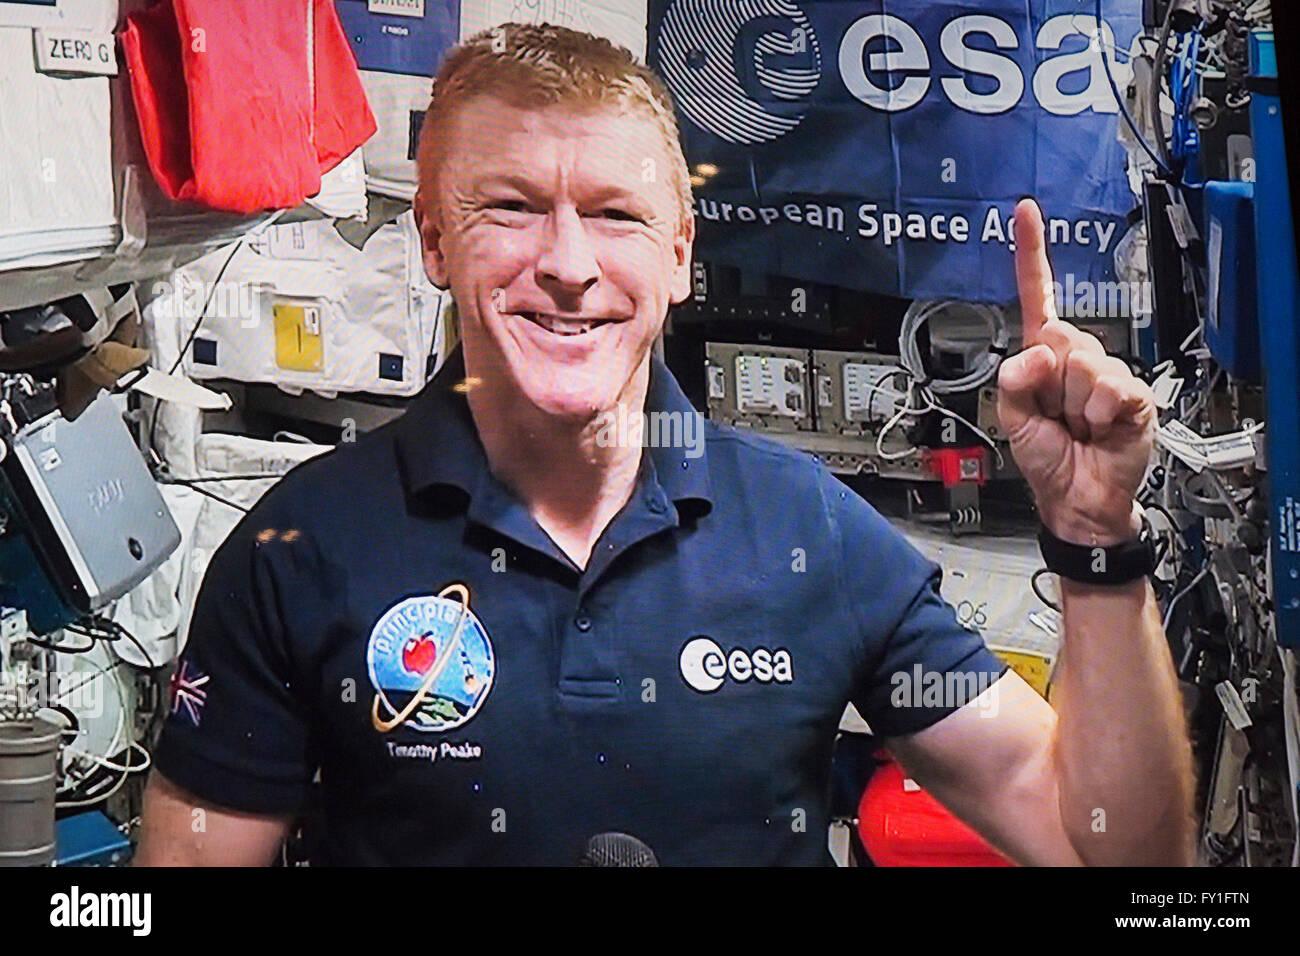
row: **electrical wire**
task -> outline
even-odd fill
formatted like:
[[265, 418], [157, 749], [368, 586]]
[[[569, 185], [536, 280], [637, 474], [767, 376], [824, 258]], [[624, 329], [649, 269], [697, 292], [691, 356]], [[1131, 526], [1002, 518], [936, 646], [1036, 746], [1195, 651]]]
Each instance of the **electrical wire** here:
[[[124, 687], [116, 665], [105, 667], [95, 667], [95, 673], [90, 677], [58, 695], [54, 700], [61, 698], [101, 677], [111, 681], [117, 696], [119, 706], [116, 725], [104, 756], [117, 752], [120, 746], [119, 741], [126, 727], [126, 714], [128, 709]], [[97, 762], [102, 756], [75, 748], [65, 746], [64, 750], [70, 750]], [[76, 788], [79, 780], [60, 788], [60, 792]], [[87, 730], [79, 729], [78, 736], [86, 734]]]
[[1170, 600], [1162, 620], [1162, 630], [1167, 632], [1175, 607], [1209, 572], [1210, 566], [1206, 564], [1183, 589], [1177, 592]]
[[71, 632], [83, 636], [91, 637], [87, 644], [80, 646], [68, 646], [34, 637], [26, 637], [26, 643], [38, 648], [59, 653], [82, 654], [95, 650], [96, 642], [93, 636], [87, 635], [83, 632], [69, 626], [64, 629], [64, 633]]
[[138, 749], [145, 755], [147, 761], [149, 757], [148, 751], [143, 746], [136, 742], [131, 742], [130, 746], [127, 751], [128, 764], [121, 776], [113, 787], [106, 793], [82, 800], [66, 801], [57, 801], [55, 805], [56, 809], [75, 808], [93, 806], [101, 804], [119, 792], [131, 775], [139, 770], [147, 769], [148, 763], [142, 764], [137, 767], [129, 763], [130, 751]]
[[[898, 344], [901, 364], [911, 377], [937, 395], [961, 393], [975, 389], [992, 379], [1009, 347], [1009, 332], [1004, 311], [990, 305], [966, 303], [946, 299], [930, 301], [914, 300], [905, 313], [900, 330]], [[920, 329], [930, 321], [933, 316], [954, 305], [967, 307], [986, 324], [990, 333], [990, 347], [967, 374], [954, 379], [931, 378], [926, 371], [919, 344]]]
[[173, 484], [188, 487], [194, 491], [223, 505], [248, 514], [250, 509], [213, 493], [198, 485], [191, 479], [182, 479], [172, 478], [158, 483], [165, 484]]
[[[1130, 130], [1139, 144], [1161, 173], [1167, 178], [1172, 178], [1174, 174], [1167, 164], [1159, 158], [1134, 120], [1126, 105], [1126, 98], [1121, 96], [1112, 72], [1108, 58], [1103, 49], [1101, 58], [1105, 75], [1120, 112]], [[1102, 7], [1101, 0], [1095, 0], [1097, 31], [1100, 37], [1100, 25], [1102, 21]], [[1159, 81], [1157, 76], [1154, 82], [1158, 89]]]
[[[55, 806], [59, 809], [87, 807], [101, 804], [119, 792], [131, 775], [145, 771], [152, 766], [152, 759], [148, 750], [137, 741], [126, 739], [126, 764], [118, 764], [109, 759], [110, 755], [117, 753], [120, 747], [119, 741], [127, 728], [126, 716], [129, 709], [119, 665], [127, 663], [114, 653], [118, 661], [105, 667], [96, 666], [94, 674], [56, 696], [57, 700], [101, 677], [111, 680], [118, 699], [118, 719], [110, 742], [103, 755], [70, 745], [63, 745], [64, 752], [89, 760], [98, 768], [122, 774], [116, 783], [105, 793], [77, 800], [56, 800]], [[93, 618], [94, 625], [114, 628], [137, 645], [146, 660], [152, 660], [131, 633], [116, 622]], [[65, 793], [83, 786], [93, 769], [58, 789], [57, 793]], [[143, 756], [142, 762], [131, 763], [131, 753], [137, 749]], [[88, 732], [83, 729], [77, 729], [78, 736]]]
[[[1006, 463], [995, 441], [974, 423], [939, 402], [936, 395], [966, 392], [982, 386], [995, 375], [1009, 344], [1009, 333], [1004, 313], [995, 307], [947, 300], [924, 301], [916, 300], [909, 306], [900, 328], [899, 339], [900, 365], [897, 370], [909, 379], [903, 402], [877, 433], [875, 447], [877, 456], [886, 461], [898, 461], [917, 453], [920, 449], [915, 446], [896, 452], [884, 451], [885, 437], [906, 419], [936, 413], [962, 423], [994, 451], [999, 469]], [[920, 329], [937, 313], [953, 305], [970, 307], [989, 327], [991, 341], [988, 351], [970, 372], [955, 379], [933, 379], [927, 373], [919, 344]], [[891, 396], [900, 397], [900, 393], [890, 391]]]
[[280, 219], [288, 210], [282, 209], [275, 211], [264, 221], [256, 225], [249, 234], [241, 235], [232, 245], [231, 251], [220, 268], [212, 284], [198, 318], [188, 337], [169, 370], [168, 374], [174, 374], [180, 364], [207, 316], [207, 310], [219, 284], [235, 255], [244, 244], [250, 234], [262, 234]]
[[[1132, 54], [1115, 42], [1107, 44], [1102, 40], [1099, 25], [1102, 21], [1099, 15], [1094, 18], [1093, 29], [1081, 28], [1077, 25], [1078, 18], [1087, 14], [1072, 14], [1070, 18], [1074, 32], [1065, 36], [1082, 36], [1099, 49], [1108, 50], [1114, 55], [1122, 54], [1131, 58]], [[1154, 45], [1156, 39], [1143, 33], [1135, 36], [1136, 41]], [[1101, 11], [1098, 5], [1098, 13]]]
[[[1164, 161], [1163, 166], [1167, 169], [1173, 170], [1173, 161], [1165, 135], [1163, 120], [1159, 105], [1159, 99], [1163, 83], [1163, 73], [1164, 61], [1168, 53], [1168, 41], [1172, 30], [1173, 16], [1179, 5], [1172, 0], [1167, 7], [1158, 38], [1153, 64], [1153, 76], [1151, 85], [1148, 91], [1148, 105], [1156, 136], [1156, 145]], [[1170, 97], [1177, 105], [1176, 92], [1171, 81], [1170, 90]], [[1198, 32], [1202, 24], [1199, 21], [1196, 29]]]
[[1215, 490], [1219, 497], [1227, 507], [1235, 524], [1239, 525], [1245, 522], [1244, 516], [1233, 497], [1216, 471], [1212, 468], [1207, 468], [1205, 472], [1214, 486]]
[[96, 615], [92, 615], [68, 626], [77, 632], [110, 643], [124, 638], [135, 646], [147, 663], [149, 669], [156, 670], [159, 666], [152, 658], [138, 639], [126, 627], [111, 619]]
[[901, 422], [904, 417], [921, 413], [924, 409], [911, 409], [910, 404], [915, 391], [909, 385], [909, 391], [903, 405], [890, 418], [877, 434], [875, 445], [877, 456], [886, 461], [897, 461], [917, 453], [919, 449], [913, 446], [901, 452], [884, 452], [883, 443], [886, 435]]
[[282, 479], [287, 472], [266, 472], [245, 474], [234, 473], [222, 475], [188, 478], [171, 478], [167, 483], [185, 484], [189, 485], [204, 482], [217, 482], [251, 480]]
[[[208, 309], [219, 285], [234, 257], [244, 243], [246, 237], [242, 236], [232, 244], [230, 252], [217, 273], [194, 325], [180, 349], [167, 374], [174, 375], [194, 341], [207, 316]], [[155, 449], [156, 430], [162, 399], [155, 399], [148, 438], [148, 448]]]
[[1062, 613], [1062, 608], [1045, 596], [1040, 588], [1038, 581], [1042, 575], [1052, 573], [1047, 567], [1038, 568], [1031, 576], [1030, 581], [1031, 588], [1038, 600], [1050, 609], [1058, 613]]
[[[1194, 402], [1187, 409], [1176, 416], [1180, 420], [1187, 422], [1194, 420], [1206, 403], [1223, 375], [1223, 367], [1216, 367], [1214, 374], [1210, 377], [1210, 381], [1197, 392]], [[1181, 398], [1191, 397], [1186, 395]]]
[[1165, 138], [1159, 100], [1163, 79], [1162, 74], [1163, 62], [1172, 25], [1172, 19], [1178, 3], [1170, 0], [1157, 39], [1157, 45], [1153, 61], [1153, 71], [1152, 82], [1147, 92], [1149, 113], [1154, 126], [1156, 146], [1161, 156], [1163, 168], [1172, 170], [1172, 161]]
[[1168, 555], [1171, 548], [1170, 541], [1173, 539], [1161, 536], [1156, 548], [1154, 560], [1155, 567], [1159, 567]]
[[1170, 85], [1174, 108], [1172, 139], [1173, 157], [1181, 161], [1185, 161], [1187, 146], [1195, 144], [1196, 129], [1190, 118], [1189, 113], [1202, 38], [1199, 32], [1193, 31], [1188, 35], [1183, 35], [1180, 40], [1182, 48], [1171, 69]]
[[55, 701], [59, 700], [85, 686], [100, 676], [117, 667], [119, 665], [114, 664], [107, 668], [101, 667], [96, 668], [95, 673], [91, 675], [84, 680], [64, 690], [51, 699]]
[[1166, 518], [1170, 525], [1170, 537], [1176, 550], [1176, 556], [1181, 554], [1185, 547], [1182, 537], [1183, 531], [1171, 512], [1158, 502], [1145, 502], [1139, 497], [1139, 503], [1144, 507], [1158, 512]]
[[[938, 403], [928, 389], [912, 381], [905, 403], [886, 423], [877, 434], [875, 445], [877, 456], [886, 461], [896, 461], [912, 456], [921, 450], [915, 445], [898, 452], [886, 452], [883, 447], [885, 436], [900, 424], [903, 419], [909, 417], [915, 418], [931, 412], [956, 420], [967, 427], [993, 451], [999, 469], [1005, 466], [1005, 460], [995, 441], [985, 432], [966, 418]], [[917, 407], [911, 407], [913, 397], [920, 397], [925, 403]], [[899, 369], [905, 374], [910, 375], [907, 369]]]
[[[1189, 355], [1189, 349], [1194, 342], [1204, 334], [1204, 324], [1200, 317], [1198, 308], [1198, 322], [1196, 326], [1192, 331], [1179, 345], [1178, 351]], [[1193, 298], [1195, 299], [1195, 290], [1193, 290]]]
[[[147, 651], [139, 640], [128, 630], [120, 625], [115, 625], [121, 629], [121, 633], [140, 653], [151, 670], [156, 670], [160, 665], [154, 662], [151, 656]], [[115, 655], [121, 658], [114, 650]]]
[[68, 723], [66, 728], [62, 731], [62, 735], [75, 739], [81, 734], [80, 722], [75, 713], [71, 708], [61, 705], [48, 702], [34, 709], [36, 716], [40, 716], [43, 712], [52, 712], [66, 719]]
[[97, 765], [110, 770], [123, 773], [137, 773], [147, 769], [152, 765], [152, 760], [147, 750], [136, 741], [130, 741], [128, 751], [133, 748], [139, 748], [145, 757], [144, 763], [137, 765], [122, 765], [116, 764], [104, 757], [69, 746], [64, 750], [88, 758]]
[[[103, 623], [101, 624], [120, 638], [124, 638], [132, 644], [139, 652], [146, 662], [149, 670], [157, 670], [160, 665], [156, 663], [136, 636], [124, 626], [112, 619], [97, 619]], [[121, 655], [117, 653], [116, 649], [112, 649], [115, 656], [122, 660]], [[129, 660], [124, 662], [130, 664]]]

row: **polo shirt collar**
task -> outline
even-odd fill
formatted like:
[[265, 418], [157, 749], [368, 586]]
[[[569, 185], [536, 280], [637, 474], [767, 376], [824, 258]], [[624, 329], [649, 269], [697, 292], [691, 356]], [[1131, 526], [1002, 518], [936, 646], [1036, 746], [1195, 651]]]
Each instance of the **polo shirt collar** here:
[[647, 449], [654, 468], [655, 476], [670, 500], [680, 507], [686, 506], [701, 514], [709, 512], [713, 504], [706, 449], [707, 444], [703, 415], [695, 409], [666, 365], [657, 355], [652, 354], [646, 404], [646, 412], [674, 412], [682, 418], [683, 434], [693, 436], [694, 447], [661, 446]]
[[[398, 451], [405, 481], [410, 492], [418, 495], [436, 486], [455, 487], [471, 500], [492, 480], [487, 458], [461, 385], [466, 378], [463, 351], [458, 345], [403, 416], [397, 435]], [[695, 437], [694, 447], [648, 447], [650, 468], [642, 467], [638, 483], [638, 494], [646, 494], [645, 483], [657, 483], [669, 500], [677, 504], [679, 513], [684, 509], [703, 515], [712, 508], [712, 495], [702, 418], [690, 403], [666, 364], [652, 353], [646, 405], [646, 412], [674, 412], [695, 417], [688, 434]]]

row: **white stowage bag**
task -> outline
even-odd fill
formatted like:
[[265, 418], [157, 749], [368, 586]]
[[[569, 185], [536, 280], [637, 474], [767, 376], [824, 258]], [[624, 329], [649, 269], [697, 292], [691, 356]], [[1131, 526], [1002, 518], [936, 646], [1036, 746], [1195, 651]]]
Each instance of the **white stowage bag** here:
[[[154, 181], [141, 140], [128, 72], [117, 66], [114, 30], [158, 0], [62, 0], [43, 2], [0, 0], [0, 275], [0, 311], [33, 306], [91, 289], [162, 275], [231, 242], [268, 219], [271, 213], [244, 216], [168, 199]], [[330, 218], [363, 219], [367, 211], [363, 157], [360, 149], [323, 175], [320, 192], [305, 201]], [[74, 51], [79, 40], [112, 62], [116, 76], [85, 75], [65, 71], [39, 72], [35, 52]]]
[[332, 169], [322, 174], [322, 184], [319, 192], [306, 200], [307, 204], [315, 208], [328, 218], [364, 219], [367, 212], [364, 165], [362, 149], [358, 148]]
[[[117, 65], [115, 31], [130, 14], [149, 7], [155, 0], [65, 0], [37, 3], [0, 0], [0, 310], [30, 307], [84, 291], [165, 274], [219, 246], [226, 245], [269, 217], [222, 213], [167, 199], [153, 180], [141, 141], [127, 71]], [[364, 215], [364, 182], [350, 182], [346, 161], [325, 177], [319, 199], [330, 216]], [[79, 40], [95, 55], [111, 59], [116, 76], [83, 75], [63, 70], [41, 73], [36, 69], [38, 48], [48, 56], [76, 49]]]
[[117, 236], [114, 197], [109, 78], [84, 68], [75, 73], [55, 67], [76, 65], [78, 61], [66, 58], [39, 63], [51, 48], [61, 52], [80, 39], [86, 49], [114, 51], [113, 33], [118, 11], [117, 0], [62, 0], [56, 5], [0, 2], [0, 271], [78, 260], [114, 245]]
[[155, 328], [170, 322], [183, 343], [198, 320], [200, 326], [183, 358], [184, 371], [194, 379], [222, 378], [251, 383], [271, 383], [294, 395], [308, 389], [329, 397], [345, 391], [404, 396], [415, 395], [445, 357], [443, 312], [450, 306], [450, 295], [432, 286], [423, 270], [420, 242], [410, 211], [371, 234], [360, 251], [347, 242], [329, 220], [275, 225], [246, 237], [234, 248], [216, 250], [155, 284], [149, 322]]
[[[208, 433], [198, 439], [196, 454], [198, 477], [212, 480], [201, 482], [201, 487], [209, 494], [203, 497], [189, 540], [183, 544], [184, 558], [180, 562], [177, 590], [179, 608], [175, 651], [178, 655], [184, 649], [194, 604], [205, 572], [212, 556], [244, 514], [239, 508], [249, 509], [289, 470], [300, 463], [330, 450], [330, 446], [296, 442], [275, 442], [228, 434]], [[274, 477], [240, 477], [253, 475]]]
[[[335, 0], [355, 55], [366, 94], [379, 130], [363, 147], [368, 189], [383, 195], [411, 202], [417, 183], [415, 156], [423, 115], [431, 100], [432, 80], [451, 45], [504, 22], [552, 23], [605, 37], [629, 49], [639, 61], [645, 62], [647, 39], [647, 5], [645, 0], [460, 0], [458, 11], [455, 0], [428, 0], [406, 7], [405, 15], [394, 14], [403, 5], [385, 0]], [[453, 14], [458, 16], [455, 33], [451, 31]]]
[[410, 202], [416, 189], [415, 151], [420, 123], [429, 103], [432, 78], [448, 49], [455, 43], [459, 0], [335, 0], [335, 6], [355, 57], [366, 96], [377, 125], [377, 131], [363, 146], [367, 187], [373, 193]]
[[368, 188], [379, 194], [407, 201], [413, 201], [417, 183], [412, 126], [430, 105], [432, 80], [428, 76], [386, 72], [375, 70], [361, 70], [360, 75], [367, 99], [379, 127], [378, 131], [363, 147]]

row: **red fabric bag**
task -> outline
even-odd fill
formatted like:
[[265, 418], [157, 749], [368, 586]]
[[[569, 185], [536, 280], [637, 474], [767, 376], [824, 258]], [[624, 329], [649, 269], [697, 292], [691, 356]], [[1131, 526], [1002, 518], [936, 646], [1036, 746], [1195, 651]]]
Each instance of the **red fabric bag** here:
[[330, 170], [373, 134], [377, 126], [364, 94], [353, 56], [331, 0], [166, 0], [128, 17], [122, 40], [145, 152], [153, 175], [168, 198], [198, 202], [211, 208], [247, 214], [296, 206], [320, 190], [322, 173]]

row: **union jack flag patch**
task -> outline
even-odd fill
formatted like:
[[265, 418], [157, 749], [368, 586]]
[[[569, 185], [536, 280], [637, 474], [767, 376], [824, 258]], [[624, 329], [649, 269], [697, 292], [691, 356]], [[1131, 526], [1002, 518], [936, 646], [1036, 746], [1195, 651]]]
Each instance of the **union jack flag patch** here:
[[173, 673], [169, 687], [170, 711], [174, 715], [182, 710], [194, 726], [199, 726], [203, 706], [206, 700], [206, 691], [204, 687], [211, 677], [190, 662], [182, 661]]

